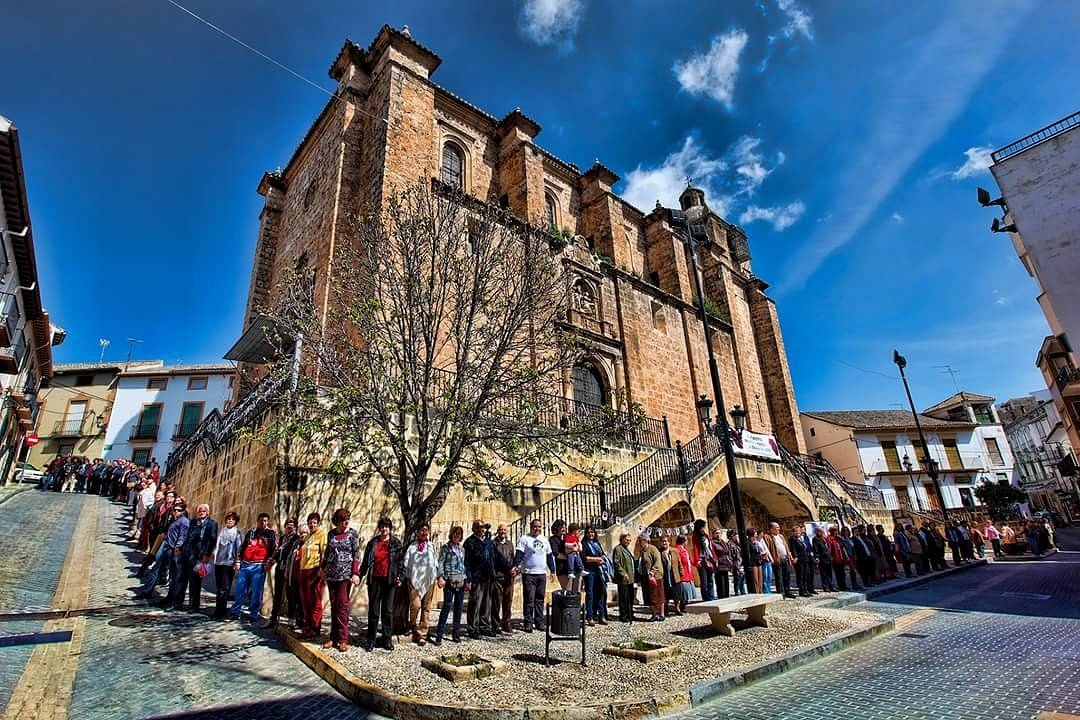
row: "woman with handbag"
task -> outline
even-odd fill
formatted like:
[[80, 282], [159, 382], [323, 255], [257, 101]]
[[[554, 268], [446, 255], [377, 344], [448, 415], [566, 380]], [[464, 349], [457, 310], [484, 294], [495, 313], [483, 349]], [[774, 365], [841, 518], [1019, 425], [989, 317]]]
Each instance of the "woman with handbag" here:
[[351, 587], [357, 586], [360, 581], [359, 570], [361, 558], [360, 540], [356, 531], [348, 527], [351, 516], [350, 510], [340, 508], [334, 512], [332, 519], [334, 526], [333, 532], [329, 533], [323, 558], [322, 566], [326, 581], [330, 589], [331, 619], [331, 638], [324, 646], [328, 650], [331, 646], [341, 652], [347, 651], [348, 647]]
[[581, 555], [586, 571], [586, 621], [588, 625], [598, 624], [607, 626], [607, 585], [611, 576], [610, 561], [605, 554], [598, 539], [598, 535], [594, 526], [588, 526], [584, 533]]
[[431, 641], [435, 646], [441, 645], [446, 623], [452, 607], [453, 611], [452, 642], [461, 642], [461, 617], [466, 575], [462, 542], [464, 531], [462, 526], [454, 526], [450, 529], [448, 542], [442, 546], [439, 553], [437, 586], [443, 590], [443, 600], [435, 635]]

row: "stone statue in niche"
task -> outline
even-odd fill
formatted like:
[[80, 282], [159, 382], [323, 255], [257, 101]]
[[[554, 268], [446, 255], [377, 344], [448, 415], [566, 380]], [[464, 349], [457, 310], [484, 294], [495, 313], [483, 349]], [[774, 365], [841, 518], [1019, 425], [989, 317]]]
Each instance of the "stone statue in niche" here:
[[585, 317], [596, 319], [598, 310], [597, 303], [596, 292], [590, 283], [580, 279], [573, 283], [571, 297], [573, 310]]

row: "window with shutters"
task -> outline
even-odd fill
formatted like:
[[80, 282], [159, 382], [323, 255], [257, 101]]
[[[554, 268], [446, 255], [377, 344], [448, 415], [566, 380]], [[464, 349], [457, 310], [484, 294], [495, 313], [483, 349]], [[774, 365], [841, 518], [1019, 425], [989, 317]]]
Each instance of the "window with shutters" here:
[[441, 178], [444, 183], [458, 190], [462, 190], [464, 185], [464, 153], [458, 146], [448, 141], [443, 147], [442, 156]]
[[963, 464], [956, 439], [943, 439], [942, 441], [949, 469], [963, 469]]
[[882, 440], [881, 445], [885, 458], [887, 471], [892, 472], [899, 472], [903, 469], [901, 463], [895, 441], [891, 441]]
[[1003, 458], [999, 444], [995, 438], [985, 438], [985, 440], [991, 463], [993, 465], [999, 466], [1004, 464]]

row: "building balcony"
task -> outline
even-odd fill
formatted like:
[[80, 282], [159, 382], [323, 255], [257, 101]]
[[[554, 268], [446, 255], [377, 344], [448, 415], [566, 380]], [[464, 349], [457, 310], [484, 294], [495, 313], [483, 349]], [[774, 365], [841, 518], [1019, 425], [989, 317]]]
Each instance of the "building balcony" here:
[[131, 430], [130, 440], [135, 441], [143, 441], [156, 442], [157, 440], [160, 426], [157, 424], [152, 425], [137, 425]]
[[0, 322], [0, 347], [8, 347], [14, 344], [17, 334], [17, 327], [18, 319], [16, 307], [13, 302], [8, 301], [4, 304], [3, 311], [3, 318]]
[[180, 440], [188, 438], [194, 433], [198, 426], [198, 423], [182, 423], [175, 426], [173, 435], [173, 439]]
[[67, 419], [69, 420], [58, 421], [55, 425], [53, 431], [53, 435], [57, 437], [78, 437], [83, 435], [83, 428], [85, 424], [85, 419]]
[[1058, 369], [1055, 378], [1055, 383], [1062, 396], [1080, 394], [1080, 369], [1069, 366], [1065, 366]]

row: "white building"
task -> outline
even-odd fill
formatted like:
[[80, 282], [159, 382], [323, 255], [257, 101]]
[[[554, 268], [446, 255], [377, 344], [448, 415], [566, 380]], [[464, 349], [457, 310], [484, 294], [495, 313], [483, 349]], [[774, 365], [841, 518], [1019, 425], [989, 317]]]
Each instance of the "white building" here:
[[[802, 412], [802, 424], [809, 452], [825, 458], [851, 483], [872, 485], [881, 490], [887, 507], [892, 510], [922, 511], [940, 508], [941, 504], [931, 479], [919, 459], [923, 456], [912, 414], [901, 410]], [[931, 457], [939, 468], [938, 482], [946, 508], [973, 508], [979, 505], [974, 489], [979, 483], [1004, 479], [1015, 482], [1013, 456], [991, 398], [971, 393], [959, 393], [934, 406], [919, 417]]]
[[116, 384], [115, 397], [105, 437], [104, 453], [106, 459], [127, 459], [144, 466], [155, 460], [165, 469], [166, 459], [173, 449], [189, 436], [211, 410], [225, 411], [232, 396], [235, 369], [231, 365], [207, 364], [146, 367], [133, 367], [120, 373]]
[[993, 152], [990, 169], [1001, 191], [1006, 213], [997, 228], [1008, 232], [1021, 262], [1036, 284], [1037, 299], [1052, 333], [1044, 342], [1035, 362], [1044, 376], [1072, 447], [1080, 448], [1080, 359], [1077, 352], [1080, 341], [1080, 242], [1080, 111]]
[[1080, 488], [1077, 484], [1077, 463], [1058, 411], [1048, 391], [1038, 391], [1024, 398], [1010, 400], [1008, 404], [1023, 408], [1025, 412], [1017, 413], [1004, 427], [1014, 453], [1021, 487], [1028, 493], [1032, 510], [1053, 510], [1075, 523], [1080, 517]]

